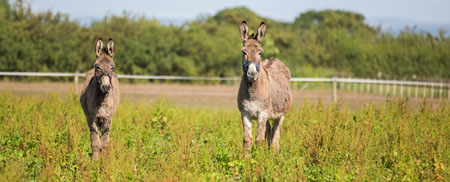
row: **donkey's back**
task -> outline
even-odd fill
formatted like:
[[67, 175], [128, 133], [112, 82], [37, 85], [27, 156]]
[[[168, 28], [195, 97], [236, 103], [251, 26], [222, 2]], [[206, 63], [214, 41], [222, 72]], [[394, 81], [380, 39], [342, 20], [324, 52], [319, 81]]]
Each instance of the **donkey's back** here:
[[85, 78], [85, 79], [82, 85], [81, 95], [83, 95], [81, 96], [85, 95], [86, 89], [88, 88], [89, 84], [91, 81], [94, 75], [94, 69], [90, 69], [87, 73], [86, 71]]
[[292, 99], [290, 93], [290, 82], [291, 74], [289, 69], [284, 63], [279, 60], [275, 58], [270, 58], [262, 62], [262, 65], [268, 76], [269, 90], [269, 96], [271, 101], [272, 107], [272, 111], [274, 115], [284, 115], [289, 109], [291, 105], [291, 101]]

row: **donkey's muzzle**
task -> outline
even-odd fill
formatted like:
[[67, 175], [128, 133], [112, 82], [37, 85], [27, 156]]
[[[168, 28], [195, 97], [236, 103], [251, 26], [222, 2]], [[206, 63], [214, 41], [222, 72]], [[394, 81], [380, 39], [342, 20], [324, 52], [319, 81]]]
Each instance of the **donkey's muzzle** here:
[[251, 81], [252, 82], [257, 80], [258, 76], [258, 71], [256, 65], [257, 64], [251, 64], [248, 66], [247, 73], [246, 71], [248, 81]]
[[101, 92], [106, 93], [108, 93], [111, 89], [111, 80], [110, 76], [106, 75], [104, 75], [100, 77], [101, 81], [100, 84], [100, 88]]
[[110, 91], [111, 87], [110, 85], [101, 85], [101, 87], [100, 88], [103, 93], [108, 93]]

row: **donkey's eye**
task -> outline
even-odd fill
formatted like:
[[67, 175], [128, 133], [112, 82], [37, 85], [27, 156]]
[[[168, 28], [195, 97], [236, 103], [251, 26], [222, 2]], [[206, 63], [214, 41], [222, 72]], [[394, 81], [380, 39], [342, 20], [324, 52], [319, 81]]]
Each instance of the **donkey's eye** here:
[[114, 70], [114, 66], [110, 68], [112, 69], [110, 70]]
[[95, 65], [95, 69], [98, 70], [101, 68], [97, 65]]

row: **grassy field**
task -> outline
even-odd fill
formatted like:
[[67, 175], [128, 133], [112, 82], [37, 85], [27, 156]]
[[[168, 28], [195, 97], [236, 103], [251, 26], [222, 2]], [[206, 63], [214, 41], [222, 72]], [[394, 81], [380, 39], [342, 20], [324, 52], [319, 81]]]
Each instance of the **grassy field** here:
[[158, 100], [152, 104], [148, 104], [123, 101], [119, 107], [113, 122], [111, 134], [110, 150], [97, 161], [91, 160], [88, 128], [78, 100], [78, 96], [70, 95], [64, 98], [56, 94], [47, 94], [43, 96], [15, 96], [8, 92], [0, 92], [0, 181], [195, 181], [296, 181], [300, 180], [319, 181], [450, 181], [450, 106], [445, 101], [438, 107], [433, 108], [427, 103], [412, 108], [406, 101], [391, 101], [384, 104], [373, 105], [367, 104], [356, 110], [351, 110], [343, 106], [302, 103], [288, 113], [282, 131], [280, 153], [276, 154], [262, 146], [252, 148], [251, 158], [245, 158], [242, 149], [242, 127], [239, 111], [229, 110], [181, 107], [164, 100]]

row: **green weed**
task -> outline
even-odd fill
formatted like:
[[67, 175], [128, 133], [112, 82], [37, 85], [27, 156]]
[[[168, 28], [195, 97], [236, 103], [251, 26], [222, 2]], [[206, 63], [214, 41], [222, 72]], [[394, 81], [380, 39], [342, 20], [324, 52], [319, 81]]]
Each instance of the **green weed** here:
[[418, 108], [413, 108], [404, 101], [391, 101], [383, 105], [367, 105], [355, 111], [350, 110], [342, 106], [330, 106], [303, 104], [288, 113], [282, 129], [281, 151], [277, 154], [265, 147], [253, 147], [249, 159], [243, 155], [242, 138], [242, 127], [239, 112], [210, 109], [197, 109], [178, 107], [165, 100], [159, 100], [150, 105], [122, 102], [113, 120], [109, 150], [97, 161], [93, 161], [90, 156], [90, 145], [88, 128], [77, 97], [71, 94], [66, 100], [53, 93], [44, 97], [23, 96], [18, 97], [4, 91], [0, 96], [0, 181], [306, 181], [444, 181], [450, 179], [450, 108], [445, 101], [437, 108], [431, 108], [426, 102]]

